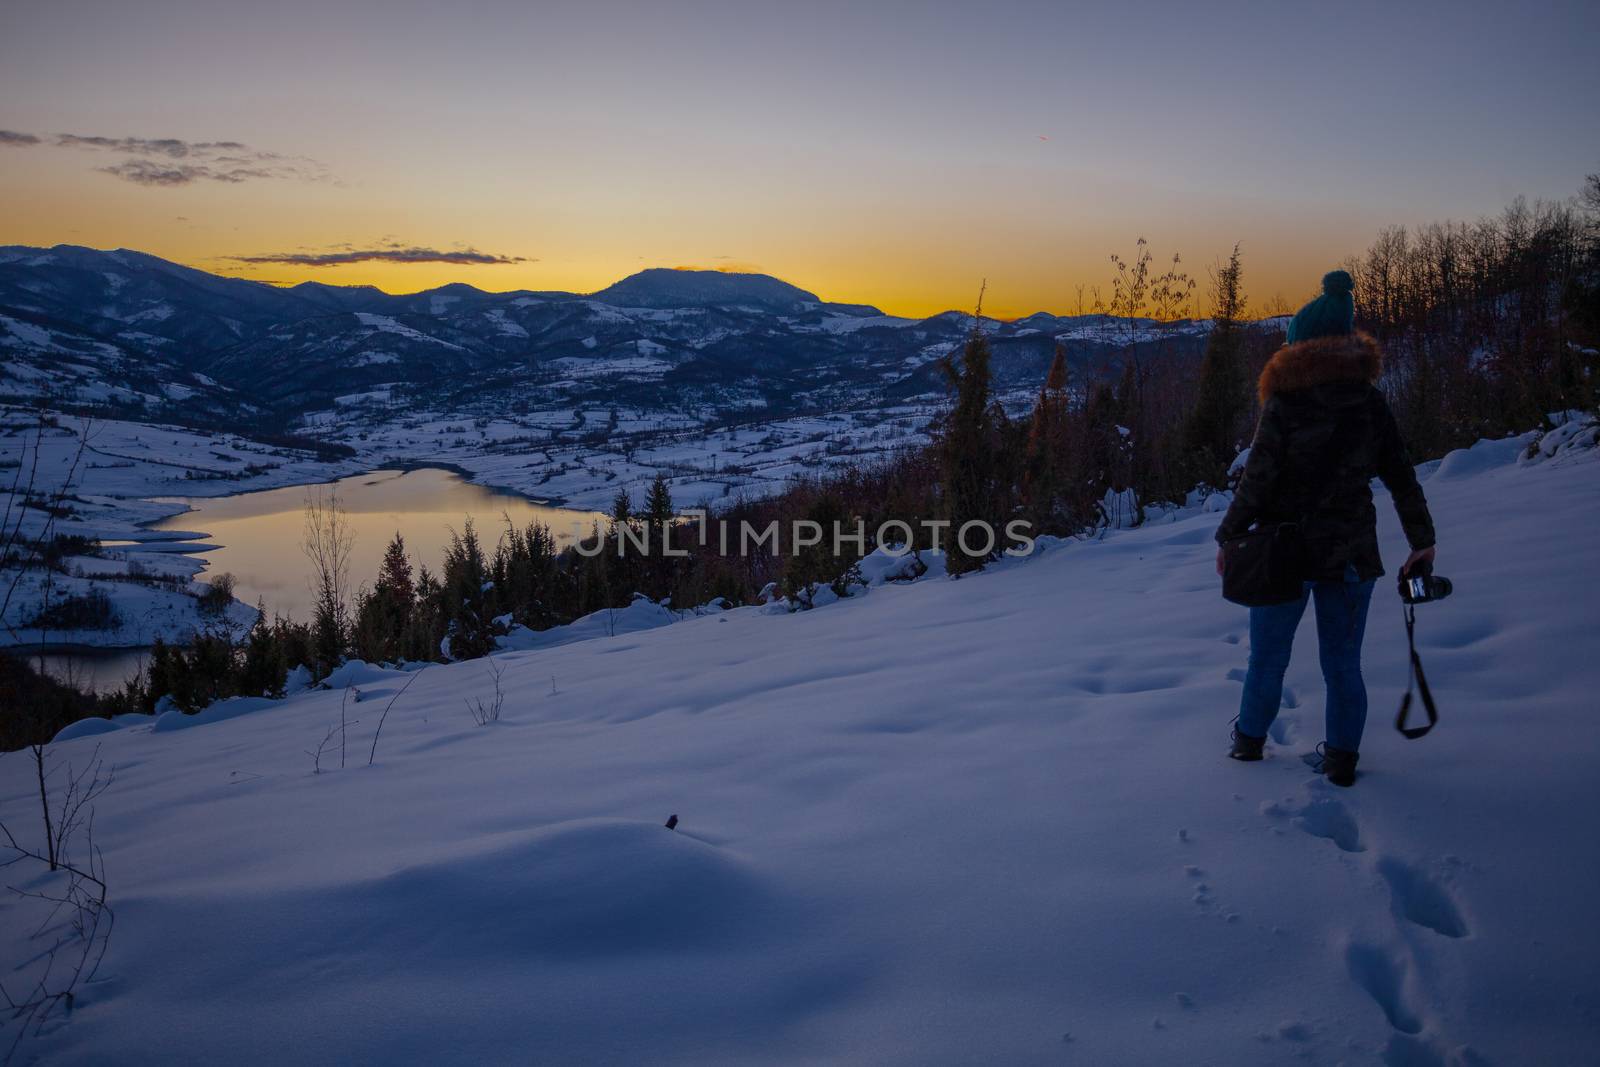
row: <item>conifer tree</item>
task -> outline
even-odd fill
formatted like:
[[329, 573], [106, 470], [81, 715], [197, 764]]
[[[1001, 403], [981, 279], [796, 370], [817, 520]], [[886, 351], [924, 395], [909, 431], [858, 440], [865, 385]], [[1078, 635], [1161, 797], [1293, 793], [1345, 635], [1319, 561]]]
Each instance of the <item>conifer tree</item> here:
[[674, 559], [665, 555], [669, 529], [674, 517], [674, 508], [665, 474], [658, 473], [652, 482], [646, 498], [643, 517], [649, 537], [650, 555], [644, 566], [648, 595], [654, 598], [664, 597], [671, 592], [671, 575]]
[[494, 644], [486, 585], [488, 585], [487, 562], [473, 522], [469, 517], [459, 533], [453, 532], [445, 554], [442, 583], [443, 613], [450, 644], [450, 658], [456, 660], [480, 657], [492, 650]]
[[278, 631], [268, 620], [264, 601], [258, 601], [256, 619], [246, 639], [238, 689], [241, 695], [279, 697], [283, 693], [288, 667], [285, 644], [279, 637]]
[[645, 504], [645, 519], [653, 529], [659, 530], [670, 524], [674, 516], [674, 510], [668, 483], [664, 473], [657, 473], [648, 492]]
[[823, 585], [830, 585], [837, 595], [847, 595], [852, 580], [859, 580], [858, 555], [840, 556], [835, 553], [835, 531], [851, 533], [848, 513], [841, 499], [834, 493], [824, 492], [815, 499], [805, 513], [805, 521], [815, 524], [822, 531], [821, 541], [791, 551], [785, 562], [780, 582], [780, 592], [804, 608], [811, 608], [816, 589]]
[[401, 609], [409, 608], [415, 594], [412, 575], [412, 566], [407, 555], [403, 538], [398, 530], [387, 548], [381, 565], [376, 587], [384, 592], [394, 607]]
[[1061, 512], [1064, 475], [1069, 462], [1066, 430], [1068, 418], [1068, 368], [1064, 347], [1058, 344], [1048, 373], [1035, 406], [1028, 430], [1024, 463], [1023, 497], [1036, 522], [1044, 526], [1052, 526]]
[[[981, 568], [989, 556], [964, 552], [957, 534], [968, 521], [988, 522], [998, 530], [994, 508], [996, 460], [990, 406], [990, 347], [981, 329], [981, 297], [978, 317], [963, 349], [959, 364], [947, 355], [943, 365], [955, 394], [955, 402], [946, 419], [940, 444], [944, 483], [946, 515], [951, 524], [946, 536], [947, 567], [954, 575]], [[974, 548], [984, 544], [985, 537], [973, 537]]]
[[374, 587], [370, 590], [358, 593], [354, 621], [351, 628], [351, 643], [357, 656], [370, 662], [391, 662], [401, 657], [400, 641], [402, 632], [415, 606], [415, 595], [411, 564], [407, 556], [402, 536], [397, 532], [386, 549]]
[[1214, 272], [1215, 309], [1213, 323], [1200, 368], [1197, 403], [1185, 425], [1185, 445], [1194, 458], [1196, 478], [1220, 488], [1239, 445], [1239, 436], [1251, 404], [1245, 353], [1245, 330], [1242, 320], [1246, 301], [1241, 289], [1241, 266], [1239, 249], [1236, 244], [1227, 263]]
[[614, 498], [610, 518], [610, 523], [614, 534], [618, 527], [630, 524], [633, 520], [630, 497], [626, 489], [622, 488], [618, 490]]
[[161, 698], [170, 694], [175, 687], [182, 664], [159, 634], [154, 640], [146, 668], [145, 711], [153, 712]]

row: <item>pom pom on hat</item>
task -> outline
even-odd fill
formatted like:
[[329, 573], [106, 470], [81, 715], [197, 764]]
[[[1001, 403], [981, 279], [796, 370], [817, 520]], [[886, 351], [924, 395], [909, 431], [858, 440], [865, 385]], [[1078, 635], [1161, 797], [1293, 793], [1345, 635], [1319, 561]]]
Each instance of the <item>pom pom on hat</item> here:
[[1293, 318], [1288, 328], [1287, 339], [1290, 344], [1320, 337], [1351, 335], [1354, 330], [1353, 280], [1348, 272], [1340, 269], [1326, 273], [1322, 280], [1323, 294], [1306, 304]]

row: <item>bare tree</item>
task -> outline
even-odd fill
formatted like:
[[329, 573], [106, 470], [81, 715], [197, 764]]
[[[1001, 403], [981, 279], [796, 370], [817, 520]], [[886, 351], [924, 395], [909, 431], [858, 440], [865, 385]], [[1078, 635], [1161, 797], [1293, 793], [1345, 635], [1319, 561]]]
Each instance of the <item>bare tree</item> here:
[[302, 549], [311, 566], [310, 584], [315, 600], [313, 627], [318, 676], [326, 676], [340, 661], [347, 643], [349, 627], [349, 564], [354, 538], [346, 512], [335, 487], [309, 490], [305, 498]]
[[[45, 567], [46, 572], [42, 590], [45, 597], [44, 609], [48, 608], [53, 589], [53, 575], [47, 566], [43, 550], [54, 537], [56, 525], [75, 484], [89, 445], [93, 423], [86, 419], [75, 435], [76, 443], [59, 483], [46, 491], [40, 487], [40, 463], [47, 431], [55, 426], [54, 420], [43, 412], [34, 426], [31, 454], [27, 439], [23, 438], [18, 464], [0, 520], [0, 567], [11, 571], [0, 599], [0, 620], [7, 620], [12, 602], [28, 571], [36, 567]], [[29, 531], [29, 509], [43, 512], [42, 524], [37, 532]], [[8, 621], [3, 624], [15, 639], [17, 630]]]
[[52, 805], [49, 794], [48, 745], [37, 743], [28, 747], [35, 765], [45, 836], [45, 859], [53, 872], [65, 862], [65, 853], [68, 843], [87, 817], [92, 801], [112, 783], [114, 770], [103, 773], [103, 762], [98, 759], [99, 745], [95, 748], [86, 766], [75, 774], [70, 763], [66, 768], [66, 782], [59, 805]]
[[[2, 1059], [9, 1063], [29, 1032], [36, 1036], [59, 1007], [70, 1012], [79, 986], [93, 978], [107, 950], [115, 918], [108, 904], [103, 859], [93, 840], [93, 800], [111, 784], [113, 773], [102, 774], [97, 748], [82, 773], [66, 769], [67, 786], [52, 815], [44, 746], [34, 746], [46, 823], [43, 850], [22, 844], [10, 826], [0, 820], [0, 871], [33, 865], [46, 871], [18, 881], [41, 888], [7, 887], [21, 909], [30, 909], [38, 913], [38, 924], [30, 937], [48, 943], [19, 970], [30, 970], [22, 989], [15, 992], [0, 982], [0, 1003], [7, 1018], [19, 1026]], [[80, 837], [84, 859], [71, 856]]]

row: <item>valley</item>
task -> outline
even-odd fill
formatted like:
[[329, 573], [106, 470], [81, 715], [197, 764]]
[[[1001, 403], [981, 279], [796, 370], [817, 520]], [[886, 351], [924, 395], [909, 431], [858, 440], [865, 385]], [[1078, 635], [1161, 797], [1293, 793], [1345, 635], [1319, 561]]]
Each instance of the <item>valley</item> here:
[[[974, 330], [973, 316], [953, 311], [913, 321], [860, 305], [836, 304], [766, 275], [647, 269], [595, 294], [483, 291], [459, 284], [409, 295], [308, 283], [286, 288], [218, 276], [136, 252], [0, 247], [0, 463], [11, 472], [21, 534], [127, 543], [77, 559], [64, 576], [25, 575], [3, 618], [5, 644], [121, 647], [177, 639], [204, 621], [192, 607], [203, 586], [206, 528], [174, 528], [175, 498], [212, 498], [328, 482], [374, 471], [443, 467], [486, 489], [581, 512], [607, 511], [620, 490], [637, 499], [659, 474], [680, 507], [712, 507], [777, 493], [792, 480], [924, 445], [947, 398], [941, 361]], [[1134, 358], [1195, 359], [1211, 324], [1039, 313], [1012, 322], [982, 321], [992, 345], [996, 400], [1015, 415], [1027, 411], [1058, 345], [1068, 356], [1077, 390]], [[27, 624], [50, 597], [82, 596], [90, 587], [109, 591], [119, 607], [117, 626], [51, 630]]]

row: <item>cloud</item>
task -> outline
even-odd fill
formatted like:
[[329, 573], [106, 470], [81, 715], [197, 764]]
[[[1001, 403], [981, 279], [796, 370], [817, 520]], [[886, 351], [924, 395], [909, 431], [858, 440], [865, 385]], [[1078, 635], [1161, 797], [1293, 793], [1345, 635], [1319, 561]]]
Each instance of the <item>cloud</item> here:
[[534, 262], [538, 260], [517, 256], [508, 256], [478, 251], [474, 248], [447, 250], [393, 244], [378, 248], [355, 249], [321, 252], [301, 252], [225, 257], [244, 264], [274, 264], [309, 267], [327, 267], [368, 262], [387, 262], [405, 264], [440, 263], [458, 265], [503, 265]]
[[222, 151], [250, 153], [258, 158], [277, 158], [273, 153], [256, 153], [243, 143], [229, 141], [219, 142], [187, 142], [173, 138], [153, 139], [128, 137], [114, 138], [68, 134], [57, 134], [54, 143], [58, 146], [100, 149], [123, 153], [146, 155], [159, 155], [181, 160], [193, 156], [206, 157]]
[[200, 181], [217, 181], [227, 183], [239, 183], [253, 179], [266, 179], [280, 176], [267, 169], [246, 167], [217, 167], [193, 164], [166, 164], [154, 161], [136, 159], [95, 169], [135, 184], [150, 186], [170, 186], [185, 185]]
[[237, 141], [187, 141], [171, 138], [110, 137], [64, 133], [45, 136], [0, 129], [0, 146], [25, 147], [41, 146], [110, 153], [127, 157], [119, 162], [95, 169], [130, 183], [153, 187], [172, 187], [207, 181], [235, 184], [248, 181], [277, 179], [315, 181], [329, 180], [328, 168], [315, 160], [256, 149]]

